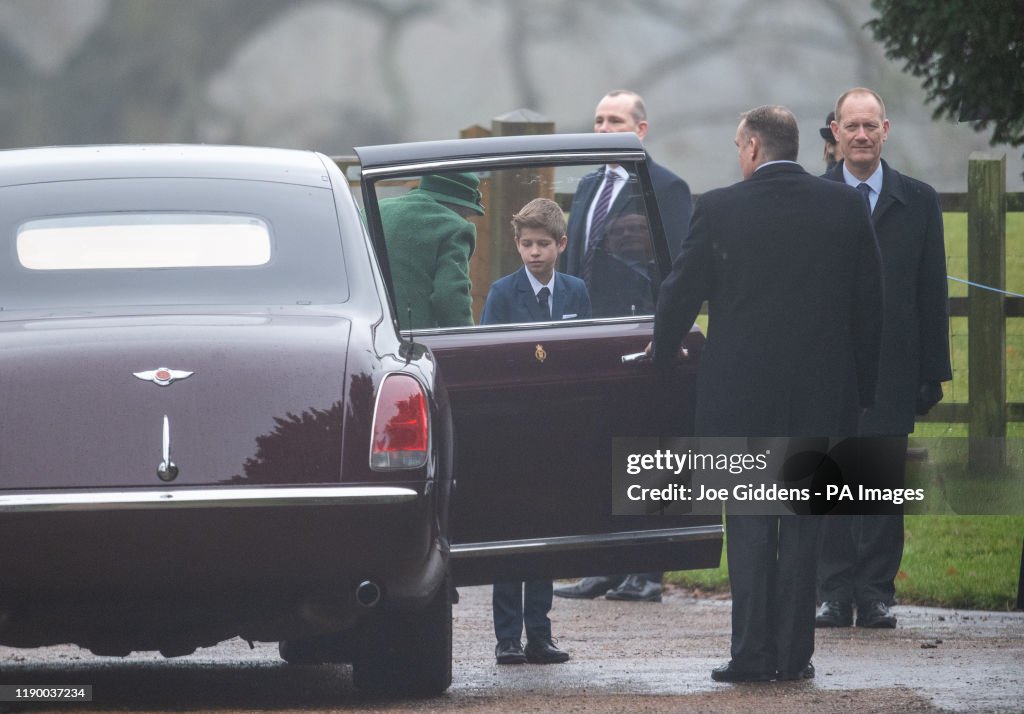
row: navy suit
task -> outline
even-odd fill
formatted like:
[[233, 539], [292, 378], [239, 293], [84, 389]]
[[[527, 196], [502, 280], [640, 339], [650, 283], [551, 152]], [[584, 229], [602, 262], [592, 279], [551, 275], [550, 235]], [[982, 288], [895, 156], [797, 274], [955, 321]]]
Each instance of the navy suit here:
[[551, 303], [551, 318], [545, 316], [536, 298], [524, 267], [494, 282], [490, 288], [481, 318], [480, 324], [502, 324], [569, 319], [584, 319], [592, 316], [591, 304], [584, 282], [576, 277], [555, 272], [553, 297]]
[[[948, 304], [942, 216], [937, 193], [926, 184], [899, 173], [882, 160], [882, 188], [871, 216], [881, 252], [884, 277], [885, 302], [876, 403], [861, 419], [862, 436], [895, 438], [873, 439], [872, 473], [861, 474], [871, 487], [902, 488], [906, 457], [906, 435], [914, 430], [916, 400], [921, 383], [951, 380], [948, 334]], [[819, 565], [818, 599], [865, 605], [875, 601], [894, 603], [894, 581], [902, 558], [904, 535], [902, 508], [893, 514], [866, 516], [831, 516], [825, 520]], [[842, 162], [823, 177], [835, 181], [844, 182]]]
[[[594, 276], [588, 288], [591, 296], [595, 316], [623, 316], [633, 313], [652, 314], [656, 287], [654, 273], [642, 276], [602, 254], [597, 259]], [[651, 178], [671, 257], [674, 260], [687, 233], [692, 211], [692, 201], [690, 189], [684, 180], [648, 157], [647, 166]], [[567, 226], [568, 245], [561, 262], [563, 272], [580, 276], [587, 243], [587, 216], [604, 178], [605, 166], [582, 177], [573, 199]], [[646, 215], [645, 205], [635, 176], [631, 174], [628, 182], [621, 189], [609, 208], [606, 228], [614, 225], [617, 218], [631, 214]]]
[[[489, 291], [480, 324], [504, 324], [569, 319], [585, 319], [591, 317], [591, 306], [585, 283], [578, 278], [555, 271], [551, 304], [551, 318], [545, 315], [537, 299], [524, 267], [494, 282]], [[551, 628], [548, 614], [552, 605], [553, 584], [551, 580], [531, 580], [526, 582], [512, 581], [498, 582], [493, 585], [492, 602], [495, 635], [498, 640], [510, 639], [520, 642], [523, 628], [531, 641], [551, 640]]]

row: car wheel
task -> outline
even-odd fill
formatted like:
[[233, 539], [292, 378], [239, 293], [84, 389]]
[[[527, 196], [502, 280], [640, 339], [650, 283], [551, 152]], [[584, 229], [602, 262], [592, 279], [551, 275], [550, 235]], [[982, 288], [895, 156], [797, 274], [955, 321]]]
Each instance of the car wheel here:
[[279, 644], [279, 656], [290, 665], [312, 665], [325, 663], [347, 661], [344, 652], [348, 639], [349, 633], [343, 632], [313, 637], [283, 640]]
[[450, 686], [452, 670], [452, 596], [447, 578], [429, 605], [423, 610], [410, 613], [379, 613], [366, 627], [352, 661], [354, 685], [359, 689], [371, 692], [395, 692], [425, 696], [441, 694]]

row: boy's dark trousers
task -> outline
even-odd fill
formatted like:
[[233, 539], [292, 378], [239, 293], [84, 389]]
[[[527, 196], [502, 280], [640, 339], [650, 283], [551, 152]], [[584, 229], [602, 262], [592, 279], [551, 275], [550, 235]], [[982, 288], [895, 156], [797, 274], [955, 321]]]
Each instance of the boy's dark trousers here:
[[548, 615], [552, 605], [553, 582], [549, 580], [531, 580], [524, 582], [500, 582], [493, 585], [492, 603], [495, 634], [498, 640], [508, 639], [521, 641], [524, 625], [526, 632], [527, 640], [551, 640], [551, 624]]

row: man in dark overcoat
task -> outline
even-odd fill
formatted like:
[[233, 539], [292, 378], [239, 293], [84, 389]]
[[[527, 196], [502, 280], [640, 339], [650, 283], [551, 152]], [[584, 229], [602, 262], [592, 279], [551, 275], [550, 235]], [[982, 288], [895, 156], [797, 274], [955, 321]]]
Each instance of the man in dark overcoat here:
[[[679, 347], [705, 300], [708, 304], [707, 340], [699, 366], [695, 426], [698, 437], [844, 437], [856, 434], [859, 411], [874, 400], [883, 301], [879, 252], [865, 205], [856, 190], [809, 175], [796, 162], [799, 140], [796, 119], [785, 107], [765, 106], [744, 113], [735, 137], [744, 182], [705, 193], [697, 203], [687, 239], [659, 293], [654, 329], [654, 362], [665, 379], [676, 364]], [[730, 583], [733, 595], [731, 662], [711, 672], [717, 682], [813, 678], [815, 565], [820, 516], [726, 515]]]
[[[890, 128], [881, 97], [868, 88], [855, 88], [844, 93], [837, 102], [832, 128], [844, 158], [825, 178], [856, 187], [866, 195], [882, 256], [886, 296], [877, 399], [874, 408], [864, 414], [861, 430], [872, 464], [860, 477], [874, 488], [902, 488], [905, 468], [907, 435], [914, 430], [915, 414], [923, 415], [942, 398], [941, 382], [951, 379], [948, 333], [948, 302], [942, 216], [937, 193], [926, 184], [895, 171], [880, 156]], [[897, 619], [889, 609], [894, 602], [894, 581], [902, 558], [904, 531], [901, 508], [893, 507], [896, 512], [882, 515], [830, 516], [824, 521], [819, 569], [819, 598], [823, 604], [816, 621], [820, 627], [845, 627], [853, 624], [853, 609], [856, 605], [858, 627], [893, 628]]]
[[[638, 262], [609, 249], [613, 240], [607, 232], [642, 224], [646, 232], [647, 217], [636, 177], [618, 165], [607, 165], [582, 177], [574, 195], [567, 227], [568, 244], [561, 263], [562, 272], [583, 278], [587, 285], [594, 317], [610, 317], [652, 313], [657, 287], [652, 271], [636, 270]], [[692, 200], [689, 185], [676, 174], [652, 160], [648, 154], [647, 163], [671, 257], [675, 258], [687, 232], [692, 212]], [[555, 596], [571, 598], [594, 598], [602, 595], [614, 600], [659, 602], [662, 594], [662, 572], [582, 578], [576, 583], [555, 587]], [[594, 132], [632, 132], [645, 139], [649, 126], [644, 99], [634, 91], [612, 90], [601, 99], [594, 111]], [[594, 220], [605, 184], [611, 180], [607, 213], [598, 217], [599, 229], [594, 228]], [[585, 267], [588, 247], [596, 254], [589, 266]], [[649, 235], [645, 240], [649, 251]]]

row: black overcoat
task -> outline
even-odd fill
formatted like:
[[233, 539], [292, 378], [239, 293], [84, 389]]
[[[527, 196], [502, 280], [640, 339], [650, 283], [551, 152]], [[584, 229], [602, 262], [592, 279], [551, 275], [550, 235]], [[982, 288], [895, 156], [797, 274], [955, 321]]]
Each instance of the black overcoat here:
[[[926, 381], [941, 382], [951, 379], [948, 327], [948, 300], [942, 216], [937, 194], [929, 185], [895, 171], [883, 160], [883, 183], [872, 217], [882, 257], [886, 298], [876, 405], [863, 416], [862, 433], [869, 435], [891, 435], [908, 434], [914, 430], [916, 400], [920, 384]], [[844, 182], [842, 162], [824, 177]]]
[[810, 175], [796, 163], [784, 162], [765, 165], [746, 181], [704, 194], [697, 202], [688, 235], [670, 273], [660, 287], [654, 330], [655, 362], [662, 368], [672, 367], [680, 343], [706, 299], [709, 311], [707, 341], [699, 367], [696, 424], [698, 436], [843, 436], [856, 434], [859, 409], [874, 402], [883, 305], [882, 277], [878, 247], [864, 201], [855, 189]]

